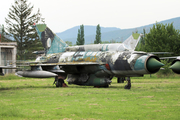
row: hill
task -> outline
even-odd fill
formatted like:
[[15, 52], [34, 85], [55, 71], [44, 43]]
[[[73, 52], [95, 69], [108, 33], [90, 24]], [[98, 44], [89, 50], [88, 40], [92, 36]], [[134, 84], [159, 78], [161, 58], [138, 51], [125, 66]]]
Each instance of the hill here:
[[[145, 29], [147, 33], [148, 31], [149, 33], [151, 26], [152, 28], [153, 24], [150, 24], [148, 25], [135, 28], [127, 29], [122, 29], [114, 27], [101, 27], [101, 37], [102, 41], [107, 41], [114, 40], [119, 42], [123, 42], [125, 40], [134, 32], [138, 31], [138, 33], [143, 33], [143, 29]], [[77, 26], [60, 33], [56, 33], [61, 39], [65, 41], [69, 41], [73, 43], [74, 44], [76, 44], [78, 30], [80, 27], [81, 26]], [[89, 44], [94, 43], [96, 32], [96, 26], [92, 26], [84, 25], [85, 39], [85, 44]], [[180, 17], [176, 17], [178, 18], [169, 19], [164, 21], [158, 22], [159, 23], [168, 24], [173, 22], [173, 24], [176, 29], [180, 29]]]
[[[69, 29], [65, 31], [60, 33], [56, 33], [60, 38], [64, 40], [67, 39], [72, 38], [76, 38], [78, 33], [78, 29], [80, 29], [80, 26], [76, 26], [74, 27]], [[84, 27], [84, 32], [85, 36], [95, 35], [96, 33], [96, 26], [92, 26], [86, 25]], [[120, 30], [120, 28], [111, 27], [105, 28], [107, 27], [101, 27], [101, 31], [102, 33], [109, 32], [117, 30]]]

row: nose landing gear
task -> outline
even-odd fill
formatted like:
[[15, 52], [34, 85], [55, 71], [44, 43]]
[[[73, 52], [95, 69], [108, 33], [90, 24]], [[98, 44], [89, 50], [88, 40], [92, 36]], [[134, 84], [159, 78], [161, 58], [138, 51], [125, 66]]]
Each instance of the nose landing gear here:
[[55, 80], [53, 84], [57, 85], [55, 86], [58, 87], [68, 87], [66, 83], [64, 83], [64, 79], [57, 77], [55, 77]]

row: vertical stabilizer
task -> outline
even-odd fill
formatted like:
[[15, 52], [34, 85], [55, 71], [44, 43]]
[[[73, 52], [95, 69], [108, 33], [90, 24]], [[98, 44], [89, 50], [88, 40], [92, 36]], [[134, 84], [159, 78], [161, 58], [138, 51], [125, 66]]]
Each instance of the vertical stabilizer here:
[[138, 35], [137, 39], [132, 36], [134, 35], [132, 35], [123, 42], [123, 43], [125, 46], [126, 47], [130, 50], [135, 50], [136, 47], [142, 35], [143, 34], [139, 34], [139, 37]]
[[66, 51], [65, 50], [67, 46], [68, 48], [68, 45], [55, 34], [45, 25], [47, 24], [34, 24], [33, 26], [36, 30], [40, 38], [42, 43], [45, 50], [45, 53], [48, 54], [58, 53]]

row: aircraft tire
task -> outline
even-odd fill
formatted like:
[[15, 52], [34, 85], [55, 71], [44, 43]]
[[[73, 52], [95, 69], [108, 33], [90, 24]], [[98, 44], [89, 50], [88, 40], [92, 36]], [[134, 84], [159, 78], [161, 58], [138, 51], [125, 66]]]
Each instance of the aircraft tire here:
[[62, 79], [58, 79], [56, 82], [56, 87], [62, 87], [64, 82], [64, 80]]
[[131, 89], [131, 85], [125, 85], [124, 89]]

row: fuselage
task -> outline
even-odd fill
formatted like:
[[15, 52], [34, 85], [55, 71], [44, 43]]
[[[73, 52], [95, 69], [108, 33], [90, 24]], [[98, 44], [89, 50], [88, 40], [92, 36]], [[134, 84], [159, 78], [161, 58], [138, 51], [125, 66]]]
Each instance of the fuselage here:
[[[62, 64], [59, 66], [63, 66], [61, 68], [68, 74], [80, 74], [82, 73], [95, 74], [98, 76], [142, 76], [143, 74], [147, 74], [157, 72], [157, 70], [156, 69], [152, 70], [148, 70], [147, 65], [147, 61], [151, 58], [153, 58], [159, 61], [157, 57], [150, 54], [144, 53], [146, 52], [126, 51], [121, 52], [115, 51], [103, 51], [105, 52], [100, 51], [96, 52], [90, 51], [92, 52], [82, 51], [73, 51], [71, 52], [67, 52], [52, 54], [50, 54], [42, 58], [44, 59], [46, 64]], [[88, 65], [91, 63], [98, 63], [98, 65]], [[73, 67], [73, 64], [77, 64], [75, 65]]]

